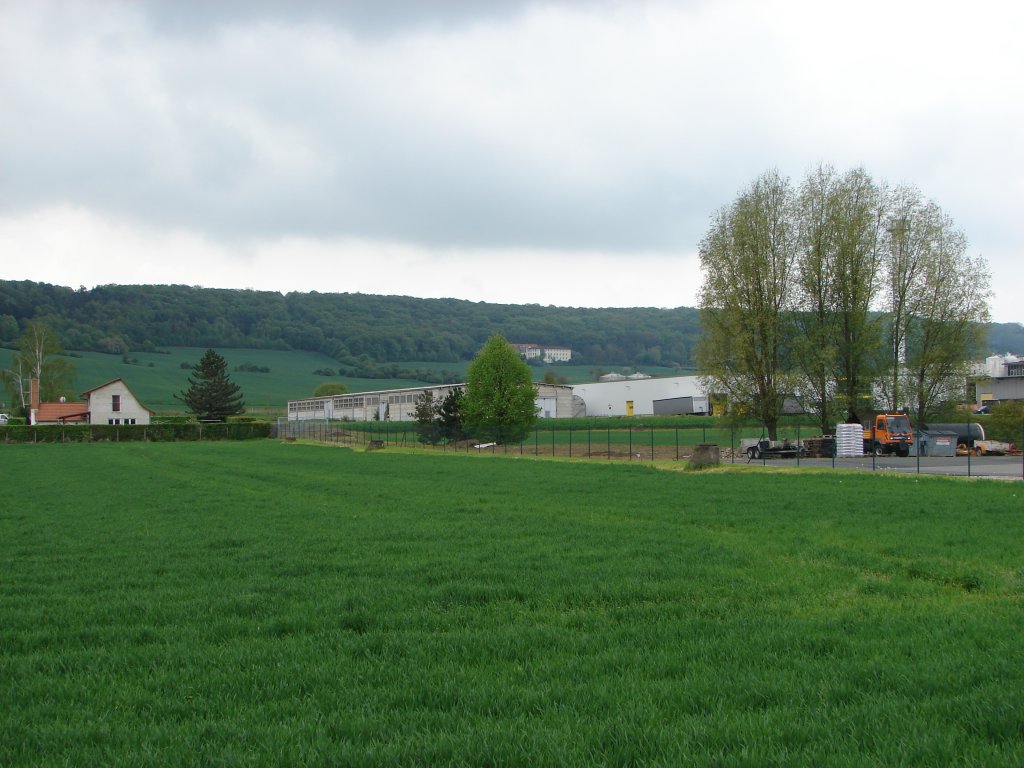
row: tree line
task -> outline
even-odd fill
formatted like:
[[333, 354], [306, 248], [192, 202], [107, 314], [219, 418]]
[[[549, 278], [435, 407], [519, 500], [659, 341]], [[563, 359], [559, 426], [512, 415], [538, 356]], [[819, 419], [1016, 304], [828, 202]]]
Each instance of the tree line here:
[[842, 173], [826, 165], [809, 172], [798, 186], [775, 170], [764, 173], [716, 213], [699, 247], [703, 278], [700, 294], [701, 323], [704, 332], [697, 349], [698, 364], [711, 389], [726, 396], [735, 410], [757, 416], [773, 435], [787, 398], [796, 398], [817, 417], [824, 432], [838, 420], [857, 419], [875, 408], [910, 411], [921, 423], [946, 404], [963, 400], [968, 363], [986, 353], [990, 274], [983, 258], [970, 255], [966, 238], [940, 206], [909, 186], [891, 186], [877, 181], [861, 168]]
[[346, 293], [278, 293], [265, 291], [213, 289], [175, 285], [125, 286], [111, 285], [79, 290], [29, 281], [0, 281], [0, 344], [15, 343], [31, 320], [52, 326], [64, 348], [122, 354], [131, 351], [150, 351], [169, 346], [225, 347], [315, 351], [337, 359], [344, 375], [367, 377], [396, 377], [398, 362], [468, 362], [493, 333], [501, 332], [509, 340], [571, 347], [575, 363], [593, 366], [648, 365], [693, 367], [693, 349], [699, 335], [699, 315], [693, 308], [660, 309], [651, 307], [590, 309], [533, 305], [507, 305], [451, 299], [426, 299]]

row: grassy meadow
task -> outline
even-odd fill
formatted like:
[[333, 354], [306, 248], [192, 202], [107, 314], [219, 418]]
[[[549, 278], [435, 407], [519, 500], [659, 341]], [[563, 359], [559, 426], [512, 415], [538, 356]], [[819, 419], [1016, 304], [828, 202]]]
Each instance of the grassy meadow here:
[[[287, 401], [312, 395], [316, 387], [326, 381], [342, 381], [353, 392], [391, 388], [415, 386], [416, 382], [398, 379], [370, 379], [343, 377], [323, 377], [312, 372], [319, 369], [338, 369], [338, 362], [324, 355], [310, 352], [218, 348], [218, 352], [226, 358], [230, 378], [242, 388], [247, 406], [252, 411], [285, 414]], [[76, 368], [75, 388], [77, 393], [116, 378], [123, 378], [142, 403], [162, 414], [184, 412], [184, 406], [172, 396], [186, 389], [191, 371], [180, 366], [182, 362], [197, 363], [206, 348], [172, 347], [160, 353], [131, 352], [126, 356], [131, 362], [124, 362], [124, 356], [90, 352], [74, 352], [67, 358]], [[8, 367], [14, 350], [0, 348], [0, 368]], [[235, 367], [246, 364], [270, 369], [270, 373], [237, 371]]]
[[1, 765], [718, 765], [723, 766], [1024, 765], [1024, 493], [1021, 484], [841, 473], [669, 472], [642, 465], [553, 462], [526, 458], [367, 452], [269, 440], [247, 443], [0, 446], [5, 488], [0, 513], [0, 753]]

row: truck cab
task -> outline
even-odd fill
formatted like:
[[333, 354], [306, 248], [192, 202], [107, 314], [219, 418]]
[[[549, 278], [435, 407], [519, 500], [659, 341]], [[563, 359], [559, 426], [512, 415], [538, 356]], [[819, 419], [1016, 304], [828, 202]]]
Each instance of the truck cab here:
[[904, 457], [909, 455], [911, 446], [913, 442], [913, 431], [908, 417], [903, 414], [877, 414], [872, 422], [864, 425], [864, 431], [863, 435], [865, 451], [880, 455], [894, 454]]

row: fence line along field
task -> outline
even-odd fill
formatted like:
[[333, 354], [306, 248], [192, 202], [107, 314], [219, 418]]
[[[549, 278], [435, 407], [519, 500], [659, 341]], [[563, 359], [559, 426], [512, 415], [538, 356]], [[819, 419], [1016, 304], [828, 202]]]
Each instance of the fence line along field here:
[[506, 457], [418, 455], [262, 441], [245, 443], [3, 446], [5, 497], [0, 510], [0, 765], [312, 764], [402, 765], [1024, 765], [1024, 512], [1019, 484], [843, 474], [681, 473], [628, 464], [572, 464]]

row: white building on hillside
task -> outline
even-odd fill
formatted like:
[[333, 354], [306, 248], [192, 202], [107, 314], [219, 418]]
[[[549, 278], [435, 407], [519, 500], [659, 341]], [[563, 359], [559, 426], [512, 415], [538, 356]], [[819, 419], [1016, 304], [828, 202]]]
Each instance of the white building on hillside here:
[[553, 346], [544, 346], [531, 343], [509, 343], [524, 360], [541, 360], [546, 363], [561, 362], [570, 362], [572, 355], [572, 351], [569, 347]]

